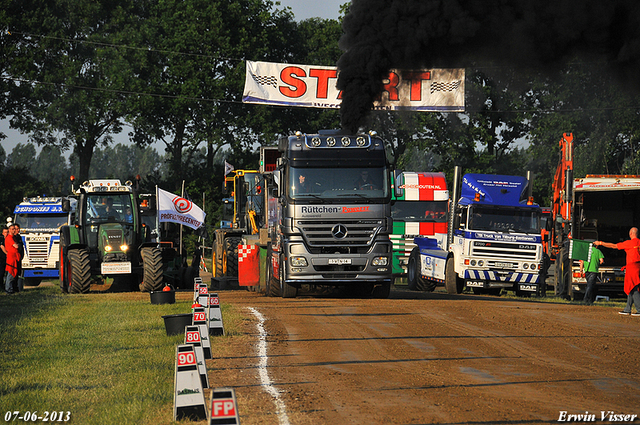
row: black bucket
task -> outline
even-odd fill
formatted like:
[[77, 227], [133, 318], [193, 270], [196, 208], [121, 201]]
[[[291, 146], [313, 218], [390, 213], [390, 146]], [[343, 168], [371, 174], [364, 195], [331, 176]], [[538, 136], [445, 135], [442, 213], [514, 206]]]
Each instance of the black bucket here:
[[192, 325], [192, 313], [187, 313], [185, 314], [178, 314], [163, 316], [164, 321], [167, 335], [177, 335], [184, 334], [185, 326], [189, 326]]
[[175, 304], [175, 291], [150, 291], [150, 298], [151, 304]]

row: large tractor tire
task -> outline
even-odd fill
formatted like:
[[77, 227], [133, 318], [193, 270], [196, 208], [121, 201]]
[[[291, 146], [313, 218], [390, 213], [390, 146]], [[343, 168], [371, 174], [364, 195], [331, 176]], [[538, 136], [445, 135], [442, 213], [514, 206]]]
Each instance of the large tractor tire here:
[[223, 277], [225, 268], [224, 267], [224, 256], [222, 255], [217, 255], [216, 253], [215, 257], [214, 262], [215, 260], [214, 268], [215, 266], [215, 272], [214, 277]]
[[62, 227], [60, 234], [60, 239], [59, 252], [60, 256], [59, 261], [59, 269], [60, 287], [63, 293], [69, 293], [70, 282], [68, 270], [68, 250], [64, 247], [68, 246], [69, 241], [68, 230], [66, 227]]
[[280, 297], [280, 289], [279, 284], [277, 280], [273, 275], [273, 267], [272, 258], [273, 254], [271, 246], [272, 245], [268, 245], [266, 257], [266, 288], [265, 292], [266, 296], [273, 297]]
[[455, 259], [451, 258], [447, 260], [445, 274], [445, 286], [448, 294], [461, 294], [464, 288], [464, 284], [463, 279], [459, 278], [455, 271], [454, 260]]
[[162, 289], [163, 284], [162, 253], [160, 249], [155, 247], [146, 247], [141, 249], [141, 255], [143, 262], [143, 279], [140, 285], [140, 290], [144, 292], [158, 291]]
[[225, 276], [232, 277], [238, 277], [238, 246], [242, 241], [242, 239], [238, 237], [230, 237], [224, 240], [224, 254], [226, 261], [226, 272]]
[[90, 289], [91, 275], [89, 255], [89, 250], [82, 248], [84, 249], [73, 249], [68, 251], [68, 268], [67, 273], [69, 277], [69, 293], [88, 293]]
[[285, 274], [286, 264], [284, 258], [284, 256], [280, 256], [280, 264], [279, 268], [280, 282], [280, 291], [282, 298], [296, 298], [298, 289], [295, 287], [285, 282]]

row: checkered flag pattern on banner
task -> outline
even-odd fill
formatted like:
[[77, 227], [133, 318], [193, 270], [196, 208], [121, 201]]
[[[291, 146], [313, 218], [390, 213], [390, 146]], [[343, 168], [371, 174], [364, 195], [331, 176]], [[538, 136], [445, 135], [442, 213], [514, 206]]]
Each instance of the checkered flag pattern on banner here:
[[430, 90], [431, 94], [432, 94], [437, 91], [453, 91], [457, 90], [461, 83], [460, 79], [455, 81], [447, 82], [432, 82], [430, 86]]
[[259, 76], [252, 73], [251, 75], [255, 82], [260, 85], [267, 85], [272, 86], [277, 89], [277, 78], [273, 76]]

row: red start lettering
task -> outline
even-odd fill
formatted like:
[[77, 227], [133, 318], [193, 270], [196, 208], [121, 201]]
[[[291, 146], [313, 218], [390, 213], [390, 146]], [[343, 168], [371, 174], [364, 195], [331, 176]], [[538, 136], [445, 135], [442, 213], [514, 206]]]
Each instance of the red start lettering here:
[[296, 98], [303, 96], [306, 92], [307, 88], [306, 83], [298, 77], [306, 77], [306, 73], [301, 67], [290, 66], [284, 68], [281, 72], [280, 77], [282, 82], [292, 87], [279, 86], [279, 89], [282, 94], [287, 97]]
[[388, 78], [389, 82], [384, 85], [384, 90], [388, 93], [390, 101], [399, 101], [398, 87], [399, 81], [399, 77], [395, 72], [390, 72]]
[[326, 99], [328, 96], [329, 79], [333, 79], [337, 78], [337, 70], [333, 69], [311, 69], [308, 76], [316, 78], [318, 79], [316, 97], [320, 99]]
[[431, 79], [431, 71], [408, 71], [403, 73], [403, 79], [410, 81], [410, 101], [420, 101], [422, 93], [422, 81]]

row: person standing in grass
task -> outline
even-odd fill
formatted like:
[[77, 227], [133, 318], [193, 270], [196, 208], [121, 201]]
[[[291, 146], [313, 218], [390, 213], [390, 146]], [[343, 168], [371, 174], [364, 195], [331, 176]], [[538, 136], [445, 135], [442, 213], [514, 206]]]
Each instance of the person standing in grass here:
[[[594, 245], [613, 249], [624, 250], [626, 254], [626, 259], [624, 285], [624, 290], [628, 297], [626, 307], [618, 314], [625, 315], [630, 315], [640, 317], [640, 239], [638, 239], [638, 228], [634, 227], [629, 230], [629, 240], [618, 243], [611, 243], [600, 241], [595, 241]], [[630, 312], [634, 303], [636, 308], [636, 313]]]
[[19, 251], [19, 244], [15, 242], [14, 238], [18, 237], [14, 224], [9, 227], [9, 232], [5, 238], [5, 244], [4, 246], [7, 254], [5, 271], [6, 269], [5, 290], [8, 294], [14, 293], [14, 289], [17, 285], [17, 281], [19, 269], [20, 256]]
[[604, 256], [601, 251], [593, 246], [588, 247], [591, 251], [590, 261], [580, 260], [580, 271], [583, 277], [586, 277], [587, 285], [584, 297], [584, 302], [587, 304], [592, 304], [595, 300], [597, 293], [596, 283], [600, 266], [604, 261]]

